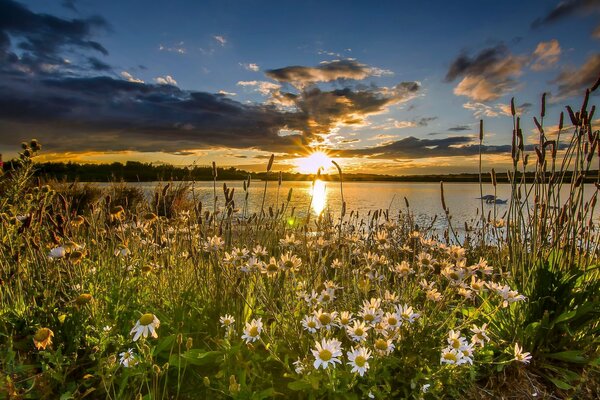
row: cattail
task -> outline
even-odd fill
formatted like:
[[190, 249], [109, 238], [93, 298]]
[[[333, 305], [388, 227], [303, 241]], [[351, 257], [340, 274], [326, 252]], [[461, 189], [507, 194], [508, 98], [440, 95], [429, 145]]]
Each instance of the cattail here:
[[440, 182], [441, 197], [441, 201], [443, 209], [446, 214], [448, 214], [448, 209], [446, 205], [444, 193], [443, 181]]
[[405, 196], [404, 198], [405, 204], [408, 209], [409, 207], [409, 202], [407, 198]]
[[516, 114], [515, 104], [514, 97], [512, 97], [511, 100], [511, 115], [514, 117]]
[[212, 165], [212, 171], [213, 179], [216, 179], [218, 175], [217, 172], [217, 167], [215, 162], [213, 160]]
[[578, 118], [570, 106], [566, 106], [566, 108], [572, 123], [575, 126], [579, 126], [579, 122]]
[[344, 217], [346, 213], [346, 204], [345, 200], [342, 204], [342, 209], [341, 213], [342, 217]]
[[577, 179], [574, 186], [576, 188], [580, 186], [583, 181], [584, 177], [584, 175], [582, 172], [577, 178]]
[[292, 188], [290, 188], [288, 193], [287, 200], [288, 204], [291, 200], [292, 194]]
[[274, 154], [271, 154], [267, 167], [267, 172], [270, 172], [271, 169], [274, 161]]
[[563, 129], [564, 123], [564, 112], [561, 112], [560, 114], [559, 123], [558, 127], [559, 131]]
[[595, 113], [596, 107], [597, 106], [593, 105], [589, 113], [589, 114], [588, 118], [590, 122], [593, 121], [593, 117]]
[[495, 168], [492, 168], [491, 173], [491, 178], [493, 186], [495, 187], [497, 186], [497, 182], [496, 173], [494, 169]]
[[590, 94], [590, 90], [588, 89], [586, 89], [586, 94], [585, 92], [584, 100], [582, 104], [581, 110], [581, 114], [583, 114], [585, 112], [586, 112], [589, 99]]
[[543, 93], [542, 97], [541, 110], [541, 114], [540, 114], [543, 119], [545, 117], [546, 99], [546, 93]]
[[541, 135], [543, 135], [544, 132], [542, 127], [540, 123], [536, 117], [533, 117], [534, 122], [537, 128]]
[[600, 75], [597, 80], [593, 86], [591, 87], [590, 91], [593, 92], [600, 86]]
[[483, 120], [480, 120], [479, 129], [479, 137], [480, 143], [483, 139]]
[[279, 171], [278, 182], [278, 186], [281, 186], [282, 182], [282, 171]]

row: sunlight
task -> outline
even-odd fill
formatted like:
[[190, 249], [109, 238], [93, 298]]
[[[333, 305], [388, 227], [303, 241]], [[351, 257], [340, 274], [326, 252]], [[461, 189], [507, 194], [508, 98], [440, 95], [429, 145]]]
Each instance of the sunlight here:
[[312, 153], [306, 157], [300, 158], [296, 160], [297, 166], [297, 171], [301, 173], [308, 174], [316, 174], [320, 167], [322, 170], [322, 172], [326, 172], [332, 168], [333, 166], [331, 159], [327, 154], [321, 151], [317, 151]]
[[314, 183], [311, 189], [312, 201], [312, 208], [314, 212], [318, 215], [320, 215], [324, 209], [326, 205], [326, 186], [324, 181], [317, 179]]

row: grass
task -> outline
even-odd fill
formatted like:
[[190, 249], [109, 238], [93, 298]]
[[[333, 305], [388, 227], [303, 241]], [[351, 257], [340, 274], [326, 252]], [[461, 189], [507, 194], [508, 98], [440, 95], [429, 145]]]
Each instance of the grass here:
[[[409, 205], [396, 215], [377, 210], [362, 218], [343, 203], [342, 169], [337, 165], [342, 193], [341, 214], [304, 218], [282, 193], [281, 204], [263, 205], [256, 214], [248, 210], [247, 196], [250, 179], [244, 183], [246, 203], [235, 206], [232, 189], [225, 184], [219, 201], [216, 170], [214, 166], [214, 204], [200, 204], [189, 186], [160, 186], [150, 201], [120, 184], [103, 193], [85, 186], [37, 183], [32, 159], [42, 148], [36, 141], [24, 144], [19, 167], [0, 179], [0, 398], [123, 399], [221, 398], [258, 399], [277, 397], [312, 398], [592, 398], [598, 389], [600, 284], [598, 265], [598, 225], [594, 215], [598, 186], [587, 203], [582, 181], [597, 159], [599, 132], [591, 129], [593, 110], [587, 110], [587, 99], [578, 113], [570, 112], [572, 126], [550, 140], [543, 131], [544, 97], [539, 124], [539, 142], [535, 154], [526, 155], [520, 119], [514, 114], [512, 193], [507, 215], [480, 215], [464, 237], [457, 234], [442, 193], [442, 209], [448, 221], [446, 233], [416, 228]], [[533, 170], [534, 183], [515, 178]], [[569, 197], [560, 198], [561, 186], [570, 185]], [[579, 178], [566, 181], [567, 170]]]

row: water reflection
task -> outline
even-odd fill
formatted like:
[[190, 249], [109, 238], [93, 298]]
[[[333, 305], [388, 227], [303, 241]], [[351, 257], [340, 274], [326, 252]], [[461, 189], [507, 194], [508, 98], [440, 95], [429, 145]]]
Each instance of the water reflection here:
[[326, 193], [326, 186], [324, 181], [317, 179], [312, 186], [310, 194], [312, 195], [312, 208], [314, 212], [318, 215], [320, 215], [324, 209], [326, 205], [327, 196]]

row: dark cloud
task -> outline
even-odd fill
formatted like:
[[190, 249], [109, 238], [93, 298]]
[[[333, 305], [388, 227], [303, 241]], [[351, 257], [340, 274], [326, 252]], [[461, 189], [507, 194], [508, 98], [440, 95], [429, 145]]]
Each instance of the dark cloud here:
[[447, 130], [449, 131], [453, 131], [457, 132], [462, 131], [467, 131], [471, 130], [471, 127], [468, 125], [458, 125], [453, 127], [452, 127]]
[[457, 79], [462, 78], [454, 90], [454, 94], [470, 97], [473, 101], [486, 102], [495, 100], [515, 89], [517, 83], [514, 78], [519, 76], [527, 58], [512, 55], [505, 45], [501, 44], [483, 50], [473, 57], [465, 53], [460, 54], [450, 65], [445, 78], [445, 82], [452, 82]]
[[102, 61], [95, 57], [89, 57], [88, 59], [88, 63], [90, 68], [95, 71], [111, 71], [112, 67], [108, 64]]
[[65, 8], [70, 10], [76, 12], [78, 11], [76, 5], [76, 0], [63, 0], [61, 3], [61, 5]]
[[422, 117], [415, 121], [415, 123], [417, 126], [424, 127], [428, 126], [430, 122], [432, 122], [438, 119], [438, 117]]
[[551, 24], [566, 18], [575, 14], [581, 14], [586, 15], [596, 11], [600, 10], [600, 0], [568, 0], [560, 2], [550, 11], [544, 16], [533, 21], [531, 25], [532, 28], [539, 28], [545, 25]]
[[323, 62], [319, 65], [315, 67], [297, 66], [290, 66], [277, 69], [267, 70], [266, 75], [271, 78], [280, 82], [290, 83], [294, 86], [302, 88], [309, 85], [319, 82], [329, 82], [342, 79], [347, 80], [361, 80], [371, 76], [378, 76], [388, 74], [392, 72], [368, 66], [351, 59], [326, 62]]
[[574, 96], [581, 96], [585, 91], [585, 89], [590, 88], [600, 76], [600, 53], [589, 56], [584, 64], [577, 69], [567, 67], [561, 72], [553, 82], [558, 85], [558, 99]]
[[101, 17], [95, 17], [68, 20], [46, 14], [34, 13], [24, 6], [12, 0], [0, 0], [0, 58], [3, 62], [3, 68], [31, 72], [55, 72], [57, 68], [63, 67], [67, 64], [61, 52], [78, 50], [85, 51], [93, 51], [105, 55], [109, 53], [98, 41], [91, 40], [94, 32], [99, 29], [109, 29], [108, 23]]
[[[469, 156], [479, 154], [479, 145], [474, 143], [472, 137], [464, 136], [458, 136], [439, 139], [421, 139], [413, 137], [408, 137], [391, 143], [369, 148], [357, 149], [341, 150], [336, 153], [336, 156], [347, 157], [365, 157], [379, 159], [411, 159], [437, 157]], [[504, 145], [500, 146], [481, 146], [482, 154], [490, 154], [507, 153], [511, 151], [511, 145]]]

